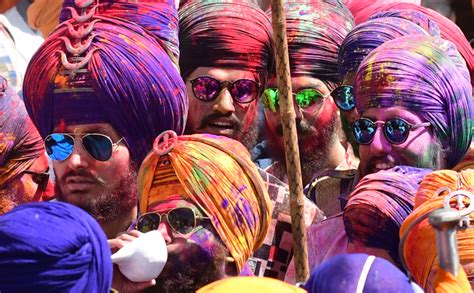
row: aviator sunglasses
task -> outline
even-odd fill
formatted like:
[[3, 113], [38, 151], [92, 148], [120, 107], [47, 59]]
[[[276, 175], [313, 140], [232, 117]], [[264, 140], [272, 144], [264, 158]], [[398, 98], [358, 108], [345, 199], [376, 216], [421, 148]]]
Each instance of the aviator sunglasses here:
[[204, 219], [208, 220], [211, 218], [207, 217], [197, 216], [194, 210], [188, 207], [180, 207], [169, 210], [165, 213], [151, 212], [143, 214], [139, 217], [137, 222], [136, 229], [143, 233], [144, 233], [158, 229], [158, 228], [165, 216], [168, 223], [173, 231], [179, 234], [185, 235], [189, 234], [194, 231], [197, 226], [198, 222]]
[[340, 110], [345, 111], [350, 111], [354, 109], [355, 107], [355, 101], [354, 90], [352, 86], [348, 85], [341, 85], [343, 86], [339, 86], [332, 91], [331, 94], [336, 104]]
[[243, 104], [252, 102], [254, 100], [259, 96], [260, 88], [260, 84], [253, 80], [247, 79], [239, 79], [232, 82], [228, 81], [221, 81], [209, 76], [201, 76], [189, 81], [191, 82], [193, 94], [196, 98], [202, 101], [211, 101], [217, 98], [223, 88], [227, 88], [235, 102]]
[[63, 161], [69, 158], [72, 153], [73, 152], [76, 140], [80, 140], [83, 147], [89, 155], [96, 160], [103, 162], [108, 161], [119, 144], [125, 138], [121, 138], [115, 144], [110, 137], [103, 134], [95, 133], [90, 133], [84, 134], [80, 137], [77, 137], [77, 134], [59, 133], [54, 133], [49, 135], [45, 139], [45, 145], [48, 156], [53, 160], [58, 161]]
[[[295, 96], [296, 102], [299, 107], [303, 109], [311, 106], [318, 103], [321, 105], [323, 100], [329, 96], [324, 96], [324, 95], [316, 89], [308, 88], [307, 89], [303, 89], [296, 93], [293, 93], [293, 96]], [[263, 92], [262, 99], [262, 103], [265, 108], [269, 109], [273, 112], [277, 112], [279, 107], [279, 94], [277, 88], [268, 88]]]
[[352, 132], [356, 142], [359, 144], [364, 145], [370, 144], [373, 140], [377, 129], [377, 125], [381, 124], [383, 128], [383, 132], [386, 138], [391, 144], [398, 145], [404, 143], [407, 139], [409, 135], [410, 130], [422, 127], [426, 127], [432, 125], [428, 122], [416, 124], [411, 124], [403, 119], [401, 118], [395, 118], [385, 121], [373, 121], [367, 118], [358, 118], [352, 125]]

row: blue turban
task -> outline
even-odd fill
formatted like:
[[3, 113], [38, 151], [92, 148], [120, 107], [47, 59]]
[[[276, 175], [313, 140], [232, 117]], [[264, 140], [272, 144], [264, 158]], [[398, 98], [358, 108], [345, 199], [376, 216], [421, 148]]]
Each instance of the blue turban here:
[[112, 265], [110, 251], [105, 234], [97, 222], [82, 209], [63, 202], [42, 202], [40, 203], [30, 203], [19, 206], [0, 217], [0, 292], [9, 292], [13, 291], [30, 292], [107, 292], [111, 289], [112, 273]]

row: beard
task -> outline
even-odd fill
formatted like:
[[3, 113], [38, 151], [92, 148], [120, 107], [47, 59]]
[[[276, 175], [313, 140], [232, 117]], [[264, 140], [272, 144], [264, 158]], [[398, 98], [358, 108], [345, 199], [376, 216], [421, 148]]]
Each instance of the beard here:
[[213, 282], [224, 278], [225, 274], [224, 269], [225, 258], [227, 250], [223, 244], [217, 243], [213, 253], [210, 253], [208, 249], [205, 249], [194, 243], [187, 243], [182, 246], [180, 251], [185, 251], [190, 257], [183, 260], [182, 253], [170, 253], [165, 267], [163, 271], [156, 280], [156, 285], [145, 290], [146, 293], [164, 292], [179, 293], [194, 292], [206, 285]]
[[0, 191], [0, 215], [2, 215], [6, 213], [14, 208], [19, 205], [19, 204], [13, 192], [12, 193], [9, 189], [5, 189]]
[[[105, 223], [119, 219], [132, 210], [136, 206], [138, 197], [137, 184], [137, 174], [131, 166], [129, 170], [113, 190], [108, 190], [104, 187], [102, 191], [92, 197], [85, 200], [81, 198], [76, 198], [62, 193], [58, 182], [55, 186], [55, 192], [56, 198], [60, 201], [71, 203], [81, 208], [87, 212], [100, 223]], [[65, 175], [64, 177], [76, 175], [92, 178], [92, 175], [86, 170], [81, 170], [77, 171], [73, 171]], [[106, 182], [102, 182], [98, 179], [98, 184], [106, 185]]]

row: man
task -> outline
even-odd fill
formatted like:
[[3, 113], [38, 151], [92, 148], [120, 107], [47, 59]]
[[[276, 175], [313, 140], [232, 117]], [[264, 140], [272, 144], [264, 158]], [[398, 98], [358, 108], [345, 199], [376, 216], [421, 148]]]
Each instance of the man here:
[[[325, 169], [348, 169], [356, 167], [356, 162], [351, 161], [339, 139], [337, 134], [340, 122], [339, 121], [337, 108], [330, 93], [339, 83], [337, 68], [337, 55], [343, 39], [353, 26], [353, 21], [350, 12], [341, 4], [337, 4], [320, 1], [291, 1], [285, 6], [291, 77], [295, 108], [302, 173], [303, 184], [307, 186], [314, 174]], [[268, 154], [274, 161], [266, 170], [281, 180], [287, 181], [285, 162], [283, 130], [279, 110], [279, 98], [276, 76], [272, 75], [262, 97], [266, 123], [265, 132]]]
[[[56, 182], [56, 197], [61, 201], [72, 203], [86, 210], [100, 223], [109, 239], [126, 230], [136, 216], [137, 195], [136, 188], [136, 172], [142, 160], [151, 147], [154, 137], [163, 130], [174, 129], [179, 133], [183, 131], [187, 112], [187, 103], [184, 84], [169, 55], [177, 51], [176, 25], [177, 17], [172, 4], [162, 3], [137, 4], [133, 3], [103, 3], [97, 11], [92, 5], [80, 10], [71, 3], [66, 3], [61, 15], [63, 20], [74, 18], [57, 27], [53, 34], [41, 47], [29, 65], [24, 86], [25, 101], [28, 111], [45, 142], [48, 155], [52, 159]], [[166, 25], [162, 30], [148, 30], [144, 28], [151, 22], [160, 23], [164, 18]], [[130, 14], [131, 9], [141, 13]]]
[[[186, 129], [187, 134], [206, 133], [226, 136], [239, 141], [250, 151], [255, 144], [259, 134], [258, 101], [265, 87], [268, 73], [273, 63], [272, 29], [270, 21], [260, 8], [254, 4], [241, 1], [215, 1], [193, 1], [183, 4], [179, 11], [180, 58], [181, 74], [186, 83], [190, 107], [190, 113]], [[283, 280], [293, 253], [288, 185], [259, 168], [260, 173], [267, 185], [268, 192], [272, 201], [271, 215], [272, 219], [270, 232], [261, 248], [254, 255], [258, 261], [250, 260], [249, 264], [255, 275], [272, 277]], [[323, 217], [311, 202], [307, 200], [305, 208], [305, 218], [307, 225]]]
[[178, 137], [173, 131], [167, 131], [158, 136], [153, 150], [144, 161], [138, 174], [141, 213], [137, 223], [137, 229], [142, 232], [159, 229], [166, 241], [168, 252], [168, 260], [163, 271], [156, 280], [156, 285], [147, 292], [194, 292], [199, 288], [214, 281], [240, 274], [245, 274], [246, 261], [263, 242], [270, 227], [270, 201], [265, 184], [243, 145], [236, 141], [222, 136], [200, 134]]
[[22, 101], [13, 88], [9, 87], [6, 79], [0, 76], [0, 187], [0, 214], [5, 213], [16, 206], [27, 202], [44, 200], [51, 198], [53, 191], [53, 186], [49, 179], [48, 168], [48, 161], [45, 152], [44, 144], [41, 137], [29, 117]]

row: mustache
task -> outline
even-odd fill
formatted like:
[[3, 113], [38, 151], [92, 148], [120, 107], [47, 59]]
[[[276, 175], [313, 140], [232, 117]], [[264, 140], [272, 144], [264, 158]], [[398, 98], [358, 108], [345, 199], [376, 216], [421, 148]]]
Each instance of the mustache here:
[[[312, 125], [305, 120], [299, 120], [301, 121], [297, 121], [296, 124], [297, 133], [303, 135], [310, 134], [312, 131]], [[279, 124], [276, 128], [276, 134], [279, 136], [283, 136], [283, 129], [282, 124]]]
[[217, 120], [221, 118], [225, 118], [233, 123], [234, 123], [238, 130], [242, 126], [240, 121], [234, 113], [233, 113], [229, 115], [224, 115], [217, 113], [211, 113], [211, 114], [204, 116], [197, 130], [205, 129], [207, 125], [211, 122], [215, 120]]
[[71, 170], [64, 174], [60, 179], [60, 181], [65, 182], [67, 178], [73, 176], [77, 176], [84, 177], [90, 179], [96, 183], [100, 185], [105, 185], [106, 183], [102, 178], [93, 172], [90, 171], [86, 169], [80, 169], [78, 170]]

